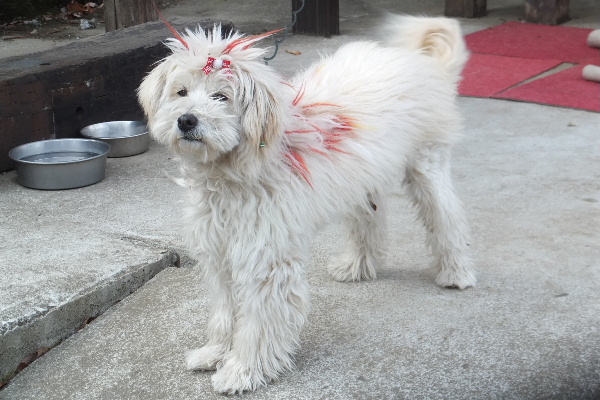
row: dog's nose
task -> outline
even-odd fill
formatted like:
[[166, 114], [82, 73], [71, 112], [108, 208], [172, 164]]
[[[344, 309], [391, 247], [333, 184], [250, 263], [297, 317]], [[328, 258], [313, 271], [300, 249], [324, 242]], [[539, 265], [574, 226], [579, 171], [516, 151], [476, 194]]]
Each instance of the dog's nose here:
[[177, 119], [179, 129], [184, 132], [188, 132], [192, 130], [196, 127], [198, 123], [198, 119], [192, 114], [183, 114]]

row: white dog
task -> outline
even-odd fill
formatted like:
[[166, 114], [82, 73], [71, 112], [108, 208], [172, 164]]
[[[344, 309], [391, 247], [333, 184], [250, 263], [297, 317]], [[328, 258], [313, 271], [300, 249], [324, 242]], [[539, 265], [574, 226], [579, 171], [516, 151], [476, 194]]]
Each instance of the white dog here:
[[384, 255], [386, 192], [401, 177], [427, 231], [427, 242], [435, 257], [436, 284], [463, 289], [476, 283], [469, 254], [469, 228], [451, 184], [450, 148], [457, 139], [461, 123], [455, 101], [460, 72], [468, 56], [457, 21], [440, 18], [393, 17], [389, 25], [387, 43], [363, 42], [349, 43], [288, 81], [260, 60], [266, 51], [252, 46], [272, 33], [247, 37], [236, 33], [222, 39], [219, 26], [210, 33], [188, 31], [167, 43], [172, 51], [145, 79], [139, 89], [139, 99], [148, 119], [150, 132], [156, 140], [169, 146], [181, 158], [182, 184], [189, 189], [184, 214], [185, 235], [192, 254], [206, 266], [206, 279], [213, 298], [207, 345], [186, 354], [187, 368], [195, 370], [217, 370], [211, 380], [216, 391], [230, 394], [257, 389], [293, 367], [293, 356], [299, 345], [299, 335], [309, 310], [309, 292], [305, 273], [310, 241], [319, 227], [336, 216], [343, 215], [348, 233], [346, 249], [330, 267], [331, 276], [338, 281], [356, 281], [374, 278]]

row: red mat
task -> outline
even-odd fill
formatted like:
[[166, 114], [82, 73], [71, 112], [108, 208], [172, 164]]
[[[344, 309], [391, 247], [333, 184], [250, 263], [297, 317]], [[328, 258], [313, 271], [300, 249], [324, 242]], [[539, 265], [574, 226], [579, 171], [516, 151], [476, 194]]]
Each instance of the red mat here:
[[526, 59], [484, 54], [472, 53], [470, 59], [463, 72], [463, 79], [460, 84], [459, 90], [461, 94], [470, 96], [483, 97], [491, 97], [524, 81], [549, 70], [561, 64], [561, 60]]
[[518, 22], [510, 22], [471, 34], [465, 37], [468, 48], [475, 53], [493, 54], [519, 58], [552, 59], [559, 59], [565, 62], [578, 64], [583, 63], [598, 63], [600, 56], [598, 49], [591, 48], [587, 44], [587, 38], [592, 29], [558, 26], [552, 26]]
[[[468, 96], [502, 98], [596, 111], [600, 111], [600, 83], [583, 80], [580, 73], [586, 63], [600, 65], [600, 50], [587, 46], [587, 38], [591, 29], [509, 22], [505, 24], [471, 34], [466, 36], [467, 46], [472, 53], [463, 73], [463, 79], [459, 88], [459, 94]], [[522, 83], [563, 63], [582, 64], [527, 83]]]
[[579, 65], [546, 77], [521, 85], [515, 87], [498, 94], [493, 97], [535, 102], [560, 106], [583, 109], [593, 111], [600, 111], [600, 84], [587, 81], [581, 78], [582, 70], [585, 65]]

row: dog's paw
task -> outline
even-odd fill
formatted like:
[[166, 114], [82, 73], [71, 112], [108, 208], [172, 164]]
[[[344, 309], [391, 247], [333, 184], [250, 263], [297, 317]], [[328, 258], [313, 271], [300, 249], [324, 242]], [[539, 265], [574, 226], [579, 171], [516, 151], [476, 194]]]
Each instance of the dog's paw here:
[[215, 345], [213, 346], [206, 346], [201, 348], [188, 351], [185, 354], [185, 362], [188, 370], [215, 370], [217, 365], [224, 357], [228, 350], [226, 346], [222, 345]]
[[246, 391], [253, 391], [262, 386], [266, 386], [267, 381], [251, 374], [249, 370], [237, 360], [235, 356], [229, 359], [223, 364], [211, 378], [212, 384], [215, 391], [224, 394], [240, 394]]
[[371, 280], [376, 278], [376, 265], [368, 256], [351, 257], [347, 255], [341, 255], [329, 265], [328, 270], [333, 279], [340, 282], [355, 282], [363, 280]]
[[470, 287], [475, 286], [476, 282], [476, 277], [472, 270], [461, 270], [459, 271], [446, 269], [439, 272], [435, 279], [435, 283], [443, 287], [463, 289]]

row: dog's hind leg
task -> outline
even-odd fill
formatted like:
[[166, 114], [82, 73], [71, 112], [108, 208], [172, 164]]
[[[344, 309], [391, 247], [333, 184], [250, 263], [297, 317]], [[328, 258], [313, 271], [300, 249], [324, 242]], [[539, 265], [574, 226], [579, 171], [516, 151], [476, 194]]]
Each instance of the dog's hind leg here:
[[212, 304], [211, 315], [208, 325], [207, 332], [209, 340], [204, 347], [186, 352], [185, 359], [187, 369], [192, 370], [214, 370], [230, 349], [233, 334], [234, 318], [234, 302], [230, 285], [231, 275], [227, 270], [215, 270], [211, 268], [206, 272], [206, 279], [211, 292], [211, 298]]
[[[285, 260], [272, 265], [267, 278], [259, 279], [257, 274], [240, 273], [234, 275], [235, 296], [238, 305], [231, 351], [227, 355], [211, 379], [215, 390], [222, 393], [231, 394], [254, 390], [277, 378], [283, 372], [293, 368], [293, 356], [299, 345], [299, 334], [308, 314], [308, 286], [302, 264], [293, 260]], [[247, 270], [252, 270], [252, 265], [246, 265]]]
[[427, 242], [432, 251], [435, 258], [434, 265], [436, 276], [435, 282], [440, 286], [464, 289], [475, 284], [476, 280], [472, 267], [469, 248], [469, 229], [461, 204], [454, 191], [451, 180], [450, 155], [449, 146], [433, 144], [420, 150], [417, 157], [410, 162], [406, 170], [404, 184], [418, 210], [418, 214], [427, 231]]
[[345, 282], [366, 280], [375, 278], [377, 268], [385, 253], [387, 230], [385, 211], [385, 197], [376, 193], [368, 196], [368, 202], [366, 206], [357, 208], [354, 213], [346, 217], [344, 223], [348, 233], [345, 251], [332, 261], [328, 269], [331, 276], [338, 281]]

